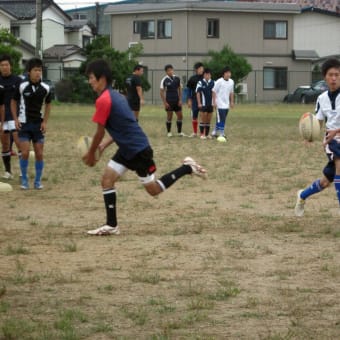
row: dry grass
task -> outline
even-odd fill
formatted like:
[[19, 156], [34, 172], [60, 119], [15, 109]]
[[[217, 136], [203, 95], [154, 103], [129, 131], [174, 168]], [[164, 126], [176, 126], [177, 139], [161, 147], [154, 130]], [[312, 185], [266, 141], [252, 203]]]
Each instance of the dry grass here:
[[[177, 166], [186, 155], [193, 155], [209, 169], [209, 180], [205, 182], [189, 177], [185, 178], [157, 199], [147, 196], [133, 173], [128, 173], [118, 186], [118, 215], [122, 231], [119, 237], [87, 237], [84, 232], [104, 222], [104, 211], [99, 183], [102, 170], [110, 156], [108, 151], [95, 168], [86, 168], [79, 160], [75, 147], [79, 135], [93, 133], [94, 125], [90, 122], [93, 107], [61, 105], [53, 108], [46, 144], [46, 170], [44, 176], [45, 190], [21, 192], [15, 180], [13, 193], [1, 193], [0, 286], [0, 339], [100, 339], [340, 339], [340, 277], [339, 214], [334, 189], [329, 189], [308, 201], [305, 218], [297, 219], [293, 214], [296, 191], [320, 175], [325, 159], [320, 143], [305, 146], [298, 137], [297, 122], [302, 111], [312, 110], [311, 106], [261, 105], [244, 105], [236, 107], [228, 119], [228, 143], [165, 137], [165, 115], [161, 107], [144, 107], [141, 116], [141, 124], [149, 136], [154, 149], [159, 175]], [[184, 131], [190, 133], [189, 115], [186, 111]]]

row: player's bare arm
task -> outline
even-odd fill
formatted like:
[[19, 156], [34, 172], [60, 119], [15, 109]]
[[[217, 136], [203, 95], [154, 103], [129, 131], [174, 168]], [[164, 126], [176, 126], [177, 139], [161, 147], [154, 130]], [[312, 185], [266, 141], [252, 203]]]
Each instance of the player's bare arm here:
[[17, 111], [17, 102], [13, 99], [12, 98], [10, 105], [10, 107], [13, 119], [15, 121], [15, 125], [17, 130], [20, 130], [21, 126], [21, 124], [18, 120]]
[[97, 129], [88, 152], [83, 158], [84, 163], [89, 166], [92, 167], [96, 164], [97, 160], [96, 161], [95, 153], [105, 134], [105, 129], [103, 125], [99, 124], [97, 124]]
[[164, 89], [160, 89], [160, 95], [163, 102], [165, 108], [167, 109], [169, 106], [169, 105], [166, 100], [165, 95], [165, 91]]
[[100, 152], [100, 154], [110, 145], [115, 142], [114, 141], [113, 139], [110, 135], [106, 140], [102, 141], [99, 145], [98, 148]]
[[41, 124], [41, 130], [44, 134], [46, 132], [47, 124], [48, 119], [50, 114], [51, 108], [51, 103], [47, 103], [49, 104], [45, 104], [45, 107], [43, 120]]
[[142, 87], [141, 86], [137, 86], [136, 89], [138, 95], [140, 100], [140, 104], [143, 105], [144, 105], [144, 100]]
[[230, 107], [233, 108], [234, 106], [234, 94], [232, 91], [230, 94]]

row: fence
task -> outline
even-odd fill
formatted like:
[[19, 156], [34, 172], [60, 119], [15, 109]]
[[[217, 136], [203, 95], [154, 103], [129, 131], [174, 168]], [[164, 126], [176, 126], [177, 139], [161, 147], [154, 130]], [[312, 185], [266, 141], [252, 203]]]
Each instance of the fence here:
[[[311, 71], [288, 71], [287, 74], [286, 85], [284, 89], [264, 89], [264, 75], [263, 70], [255, 70], [247, 74], [249, 75], [238, 84], [239, 91], [235, 98], [239, 102], [250, 102], [254, 103], [259, 102], [281, 102], [286, 95], [293, 92], [299, 85], [309, 85], [314, 81], [322, 79], [321, 75], [318, 73], [314, 73]], [[146, 103], [153, 104], [161, 104], [160, 91], [159, 91], [161, 79], [165, 76], [163, 69], [146, 69], [145, 75], [151, 85], [151, 89], [144, 93]], [[61, 79], [63, 72], [61, 72], [60, 68], [56, 69], [48, 68], [47, 73], [47, 77], [55, 83]], [[182, 83], [185, 87], [188, 79], [192, 74], [192, 70], [180, 69], [176, 69], [175, 74], [181, 78]], [[72, 74], [69, 70], [68, 73], [64, 73], [64, 77], [70, 76]], [[186, 92], [184, 88], [183, 93], [183, 102], [186, 98]]]

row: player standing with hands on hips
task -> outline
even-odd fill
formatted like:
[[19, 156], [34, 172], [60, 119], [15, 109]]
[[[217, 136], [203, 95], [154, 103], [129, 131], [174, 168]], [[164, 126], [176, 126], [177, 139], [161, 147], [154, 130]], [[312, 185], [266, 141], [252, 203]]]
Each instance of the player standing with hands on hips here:
[[218, 79], [215, 83], [213, 90], [213, 101], [214, 105], [217, 109], [216, 114], [216, 125], [214, 131], [212, 132], [212, 136], [216, 137], [220, 136], [225, 137], [225, 129], [227, 116], [230, 108], [234, 108], [234, 82], [231, 78], [231, 71], [229, 67], [225, 67], [222, 72], [222, 77]]
[[324, 140], [325, 151], [329, 161], [323, 170], [323, 176], [315, 181], [307, 188], [303, 190], [299, 190], [297, 194], [297, 201], [295, 207], [295, 215], [300, 217], [304, 215], [304, 209], [306, 200], [308, 197], [321, 191], [334, 182], [335, 188], [340, 206], [340, 61], [336, 59], [327, 59], [322, 66], [322, 74], [328, 86], [329, 90], [324, 92], [318, 97], [316, 105], [316, 117], [319, 121], [321, 128], [326, 120], [326, 134]]
[[[153, 157], [153, 151], [145, 134], [136, 120], [131, 110], [125, 97], [117, 92], [111, 87], [112, 81], [112, 72], [106, 61], [99, 59], [88, 64], [86, 72], [90, 86], [98, 95], [95, 105], [96, 109], [92, 119], [97, 126], [92, 142], [88, 152], [83, 158], [84, 163], [89, 166], [94, 166], [96, 162], [95, 155], [97, 148], [102, 152], [107, 147], [114, 142], [118, 145], [118, 149], [106, 166], [101, 182], [106, 213], [106, 224], [96, 229], [90, 230], [86, 233], [90, 235], [104, 235], [119, 234], [120, 232], [117, 222], [116, 207], [116, 193], [115, 184], [120, 177], [128, 170], [135, 171], [147, 192], [152, 196], [157, 196], [176, 182], [177, 180], [186, 175], [196, 175], [202, 178], [206, 177], [206, 170], [197, 163], [191, 157], [186, 157], [180, 167], [162, 176], [160, 179], [156, 180], [155, 175], [156, 167]], [[109, 140], [103, 141], [106, 130], [110, 136]]]

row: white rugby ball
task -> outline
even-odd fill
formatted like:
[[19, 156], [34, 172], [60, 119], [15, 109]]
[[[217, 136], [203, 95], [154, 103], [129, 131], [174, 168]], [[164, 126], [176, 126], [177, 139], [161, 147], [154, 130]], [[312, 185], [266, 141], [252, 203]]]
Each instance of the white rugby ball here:
[[[86, 136], [81, 136], [78, 140], [77, 145], [77, 149], [79, 153], [80, 157], [83, 157], [88, 151], [92, 143], [92, 137]], [[97, 148], [95, 155], [95, 159], [98, 160], [99, 160], [100, 156], [99, 150]]]
[[320, 134], [320, 125], [315, 115], [309, 112], [305, 112], [301, 117], [299, 121], [299, 130], [300, 134], [303, 139], [311, 142], [319, 138]]
[[0, 182], [0, 192], [8, 192], [13, 190], [12, 186], [8, 183]]
[[226, 138], [223, 136], [219, 136], [217, 139], [218, 142], [225, 143], [226, 142]]

